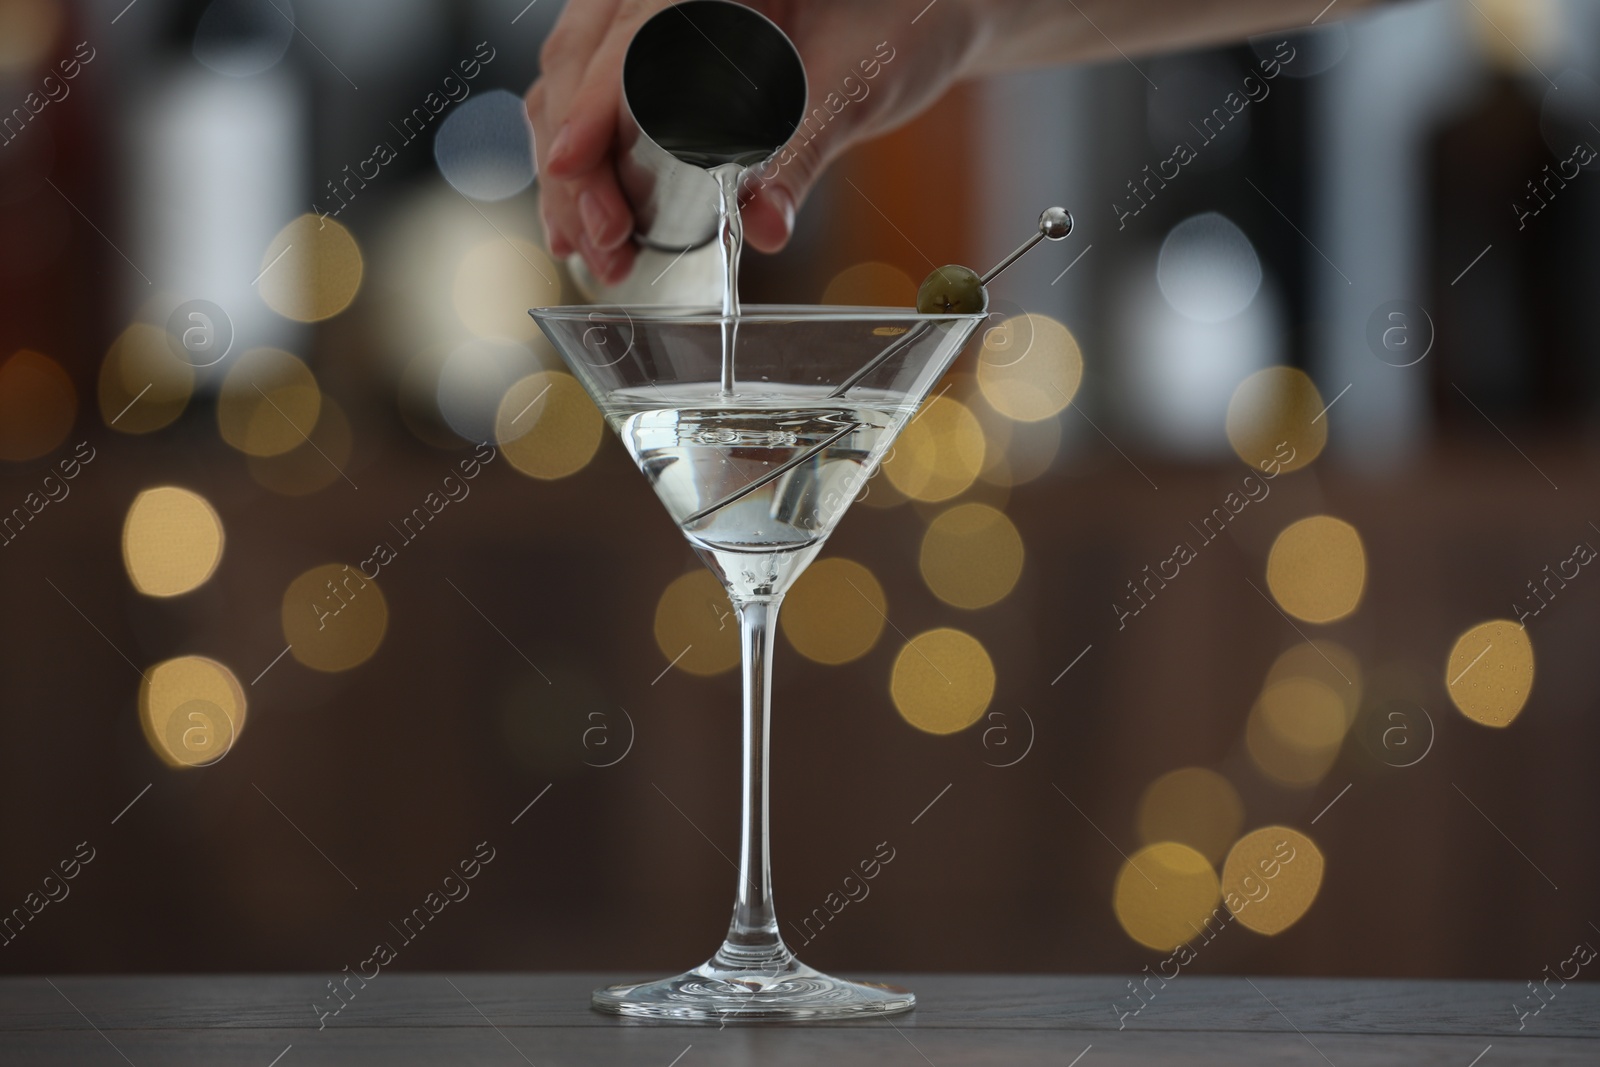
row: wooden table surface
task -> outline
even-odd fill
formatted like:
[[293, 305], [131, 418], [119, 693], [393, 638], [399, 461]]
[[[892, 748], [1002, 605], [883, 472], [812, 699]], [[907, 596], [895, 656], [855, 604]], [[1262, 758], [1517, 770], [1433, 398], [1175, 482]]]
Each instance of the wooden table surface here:
[[186, 1064], [298, 1067], [309, 1065], [619, 1065], [623, 1067], [705, 1067], [724, 1064], [945, 1067], [974, 1064], [1100, 1067], [1105, 1064], [1264, 1065], [1433, 1065], [1495, 1067], [1506, 1064], [1600, 1064], [1600, 990], [1580, 978], [1554, 989], [1542, 1011], [1519, 1022], [1513, 1003], [1532, 994], [1520, 983], [1276, 978], [1225, 978], [1179, 975], [1121, 1029], [1113, 1004], [1132, 976], [879, 975], [917, 991], [921, 1006], [911, 1015], [849, 1023], [760, 1026], [675, 1025], [624, 1021], [594, 1013], [586, 1006], [592, 986], [627, 976], [578, 974], [437, 974], [380, 974], [319, 1032], [312, 1002], [326, 994], [327, 975], [0, 978], [0, 1064], [104, 1067]]

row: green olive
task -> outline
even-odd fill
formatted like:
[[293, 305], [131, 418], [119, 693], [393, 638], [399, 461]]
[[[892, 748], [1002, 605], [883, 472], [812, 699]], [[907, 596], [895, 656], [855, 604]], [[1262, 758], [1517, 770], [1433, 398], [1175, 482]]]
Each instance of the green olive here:
[[923, 314], [968, 314], [986, 311], [988, 298], [980, 277], [970, 268], [953, 264], [937, 268], [926, 277], [918, 292], [917, 311]]

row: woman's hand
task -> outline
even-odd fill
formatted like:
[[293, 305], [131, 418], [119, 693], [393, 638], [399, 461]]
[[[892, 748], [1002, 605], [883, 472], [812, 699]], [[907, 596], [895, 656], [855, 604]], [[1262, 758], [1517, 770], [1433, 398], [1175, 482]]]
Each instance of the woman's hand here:
[[[790, 239], [795, 213], [823, 169], [849, 147], [907, 121], [931, 105], [958, 78], [1068, 60], [1106, 59], [1130, 62], [1127, 54], [1222, 42], [1282, 26], [1305, 25], [1330, 13], [1323, 0], [992, 0], [747, 0], [773, 20], [795, 41], [807, 73], [810, 94], [806, 120], [773, 164], [759, 169], [742, 197], [746, 241], [760, 251], [777, 251]], [[636, 29], [670, 0], [570, 0], [541, 52], [543, 74], [528, 93], [527, 105], [535, 132], [544, 217], [551, 251], [560, 257], [579, 251], [600, 280], [612, 284], [626, 275], [634, 258], [631, 211], [618, 186], [614, 151], [623, 59]], [[1345, 0], [1331, 18], [1369, 4], [1374, 0]]]
[[[909, 120], [936, 100], [965, 71], [985, 35], [977, 4], [964, 0], [792, 0], [754, 0], [749, 5], [773, 19], [794, 41], [806, 69], [809, 85], [808, 118], [771, 166], [757, 168], [741, 199], [745, 237], [751, 246], [768, 253], [784, 247], [792, 232], [795, 212], [820, 174], [846, 148]], [[544, 221], [552, 254], [581, 253], [596, 277], [609, 284], [625, 277], [633, 262], [633, 217], [617, 180], [615, 146], [623, 58], [636, 29], [670, 0], [570, 0], [541, 52], [542, 74], [526, 96], [535, 135]]]

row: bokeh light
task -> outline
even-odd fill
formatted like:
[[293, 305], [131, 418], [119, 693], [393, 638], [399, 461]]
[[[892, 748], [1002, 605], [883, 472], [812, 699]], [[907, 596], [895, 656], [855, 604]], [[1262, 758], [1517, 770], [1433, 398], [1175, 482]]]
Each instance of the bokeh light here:
[[201, 14], [195, 29], [193, 50], [196, 60], [212, 70], [229, 77], [246, 78], [265, 72], [281, 61], [293, 39], [295, 28], [295, 13], [289, 0], [209, 0]]
[[398, 414], [408, 430], [421, 441], [435, 448], [448, 449], [460, 446], [465, 440], [450, 427], [439, 409], [439, 384], [443, 367], [450, 351], [442, 347], [430, 347], [410, 358], [401, 374], [396, 393]]
[[340, 480], [352, 454], [353, 434], [350, 424], [342, 409], [331, 397], [322, 396], [316, 422], [308, 440], [286, 452], [270, 456], [249, 456], [247, 462], [252, 477], [262, 487], [286, 496], [303, 496], [317, 492]]
[[56, 38], [68, 7], [59, 0], [8, 0], [0, 5], [0, 75], [20, 75], [40, 65], [44, 60]]
[[77, 393], [70, 378], [57, 362], [38, 352], [21, 349], [0, 365], [0, 460], [25, 461], [45, 455], [57, 448], [71, 431], [77, 412]]
[[299, 322], [318, 322], [339, 314], [352, 303], [360, 289], [364, 268], [360, 247], [347, 229], [336, 220], [307, 213], [290, 222], [275, 236], [263, 256], [259, 268], [262, 272], [256, 286], [266, 304], [281, 315]]
[[481, 338], [460, 344], [446, 356], [439, 370], [436, 389], [437, 409], [451, 430], [468, 442], [482, 443], [496, 440], [499, 411], [507, 394], [515, 384], [538, 370], [538, 362], [527, 346], [509, 339]]
[[1524, 628], [1508, 620], [1491, 620], [1471, 627], [1457, 638], [1447, 662], [1445, 678], [1451, 700], [1466, 717], [1485, 726], [1507, 727], [1522, 710], [1530, 694], [1534, 676], [1534, 661], [1532, 644]]
[[1334, 689], [1310, 678], [1292, 677], [1264, 688], [1256, 706], [1266, 728], [1280, 741], [1295, 749], [1306, 752], [1320, 752], [1340, 745], [1349, 722], [1345, 703]]
[[1164, 297], [1177, 313], [1198, 322], [1215, 323], [1230, 319], [1249, 306], [1262, 284], [1263, 270], [1250, 240], [1236, 224], [1216, 212], [1207, 212], [1183, 220], [1169, 232], [1162, 245], [1157, 264], [1157, 282]]
[[1283, 530], [1272, 544], [1265, 572], [1269, 589], [1285, 612], [1306, 622], [1330, 623], [1353, 613], [1360, 601], [1366, 582], [1366, 557], [1360, 537], [1354, 526], [1330, 516], [1318, 515], [1299, 520]]
[[167, 660], [146, 670], [139, 691], [140, 723], [150, 748], [171, 767], [191, 767], [214, 763], [228, 753], [246, 723], [246, 697], [242, 686], [228, 668], [209, 658], [191, 655]]
[[894, 704], [906, 723], [932, 734], [950, 734], [964, 729], [979, 721], [993, 697], [996, 678], [993, 663], [983, 644], [969, 634], [950, 628], [937, 628], [917, 635], [903, 646], [893, 665], [890, 689]]
[[934, 519], [923, 537], [919, 561], [920, 572], [928, 587], [940, 600], [958, 608], [975, 609], [992, 605], [1010, 594], [1020, 577], [1024, 560], [1024, 545], [1019, 531], [1004, 513], [986, 504], [968, 503], [952, 507]]
[[1308, 642], [1295, 645], [1281, 653], [1269, 670], [1263, 685], [1263, 691], [1280, 682], [1295, 678], [1303, 678], [1317, 681], [1338, 695], [1343, 705], [1347, 724], [1353, 724], [1361, 707], [1364, 688], [1364, 677], [1360, 662], [1350, 650], [1336, 642], [1320, 639], [1313, 644]]
[[1189, 846], [1175, 842], [1160, 842], [1143, 847], [1125, 861], [1116, 878], [1113, 893], [1113, 907], [1118, 920], [1128, 935], [1143, 946], [1166, 953], [1202, 934], [1219, 901], [1219, 885], [1216, 873], [1204, 855]]
[[654, 635], [661, 652], [674, 667], [695, 675], [708, 676], [723, 673], [739, 664], [741, 654], [739, 621], [725, 590], [706, 568], [697, 568], [670, 582], [658, 601], [654, 621]]
[[331, 563], [308, 569], [289, 584], [283, 598], [281, 612], [283, 635], [297, 661], [313, 669], [329, 673], [352, 669], [370, 658], [381, 644], [387, 630], [389, 614], [385, 598], [375, 581], [364, 576], [358, 566]]
[[1555, 61], [1562, 47], [1561, 30], [1562, 25], [1558, 5], [1550, 0], [1473, 0], [1471, 12], [1464, 12], [1463, 17], [1472, 41], [1499, 71], [1516, 74], [1528, 74], [1539, 69], [1535, 64]]
[[1245, 745], [1253, 763], [1269, 779], [1282, 785], [1301, 789], [1316, 784], [1327, 774], [1340, 751], [1349, 722], [1344, 702], [1332, 688], [1310, 678], [1293, 677], [1267, 685], [1253, 706], [1246, 727]]
[[492, 89], [465, 99], [446, 116], [435, 135], [433, 149], [438, 170], [455, 190], [472, 199], [495, 202], [509, 198], [530, 186], [535, 178], [533, 131], [523, 99], [504, 89]]
[[800, 654], [819, 663], [834, 665], [849, 662], [864, 655], [873, 648], [886, 626], [887, 602], [881, 585], [868, 567], [842, 556], [816, 560], [803, 572], [785, 598], [779, 617], [782, 633]]
[[985, 399], [996, 411], [1020, 422], [1033, 422], [1053, 417], [1069, 406], [1083, 379], [1083, 360], [1077, 341], [1065, 325], [1046, 315], [1030, 313], [1006, 319], [998, 326], [984, 331], [983, 350], [978, 360], [977, 381]]
[[221, 521], [210, 503], [197, 493], [179, 487], [165, 486], [141, 491], [129, 507], [123, 524], [122, 549], [126, 570], [137, 591], [153, 597], [170, 597], [187, 593], [205, 583], [215, 571], [222, 556], [225, 538]]
[[1060, 418], [1050, 418], [1032, 422], [1015, 422], [997, 414], [982, 415], [987, 404], [975, 407], [986, 434], [986, 460], [980, 478], [984, 483], [1004, 488], [1013, 488], [1034, 481], [1049, 471], [1057, 458], [1062, 442], [1062, 427]]
[[1322, 397], [1309, 376], [1297, 369], [1275, 365], [1256, 372], [1243, 379], [1235, 390], [1226, 413], [1226, 432], [1233, 449], [1250, 468], [1275, 474], [1301, 469], [1317, 458], [1327, 442], [1327, 424]]
[[301, 360], [289, 353], [273, 348], [257, 348], [239, 355], [223, 381], [217, 407], [219, 430], [224, 440], [238, 450], [254, 456], [277, 456], [304, 444], [317, 424], [323, 397], [312, 372]]
[[456, 271], [452, 287], [453, 306], [470, 332], [479, 337], [532, 341], [542, 336], [528, 309], [561, 303], [561, 289], [556, 268], [548, 256], [532, 242], [518, 238], [495, 238], [468, 250]]
[[584, 468], [593, 457], [605, 435], [605, 421], [580, 384], [568, 374], [547, 370], [523, 378], [507, 389], [496, 415], [496, 433], [502, 453], [517, 471], [535, 479], [550, 480], [566, 477]]
[[1242, 827], [1244, 815], [1243, 803], [1235, 787], [1220, 774], [1207, 768], [1184, 767], [1162, 775], [1147, 786], [1139, 802], [1137, 823], [1140, 840], [1145, 844], [1173, 841], [1197, 850], [1211, 865], [1220, 862]]
[[103, 420], [113, 429], [123, 433], [138, 434], [153, 432], [169, 425], [183, 412], [192, 394], [195, 368], [172, 353], [165, 330], [147, 323], [135, 322], [126, 328], [111, 345], [102, 364], [98, 381], [98, 403]]
[[972, 485], [983, 465], [986, 445], [981, 424], [966, 406], [948, 396], [935, 395], [913, 418], [901, 433], [883, 467], [884, 474], [902, 494], [916, 500], [939, 502], [956, 496]]
[[1245, 835], [1230, 850], [1222, 870], [1221, 887], [1224, 900], [1240, 923], [1255, 932], [1271, 936], [1286, 930], [1306, 914], [1316, 897], [1323, 879], [1325, 861], [1320, 851], [1308, 836], [1285, 826], [1264, 826]]
[[824, 305], [887, 307], [916, 307], [919, 284], [902, 270], [887, 263], [868, 261], [849, 267], [832, 278], [823, 292], [820, 303]]

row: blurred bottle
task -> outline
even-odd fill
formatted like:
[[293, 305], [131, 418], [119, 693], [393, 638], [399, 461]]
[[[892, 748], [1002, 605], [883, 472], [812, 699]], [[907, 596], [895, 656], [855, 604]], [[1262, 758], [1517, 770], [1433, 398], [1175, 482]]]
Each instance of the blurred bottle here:
[[1600, 159], [1585, 167], [1586, 152], [1600, 147], [1600, 133], [1561, 111], [1559, 98], [1580, 92], [1576, 71], [1561, 75], [1575, 83], [1555, 90], [1526, 56], [1541, 54], [1541, 42], [1558, 38], [1560, 28], [1540, 24], [1531, 5], [1518, 19], [1496, 8], [1494, 24], [1516, 39], [1510, 42], [1493, 29], [1481, 36], [1492, 71], [1484, 88], [1465, 109], [1444, 118], [1429, 138], [1428, 197], [1432, 212], [1430, 246], [1437, 339], [1430, 363], [1435, 404], [1441, 425], [1487, 431], [1482, 415], [1462, 400], [1462, 392], [1494, 421], [1553, 423], [1580, 420], [1592, 409], [1600, 376], [1588, 356], [1597, 319], [1593, 295], [1600, 280], [1591, 247], [1600, 231], [1600, 198], [1593, 187]]

